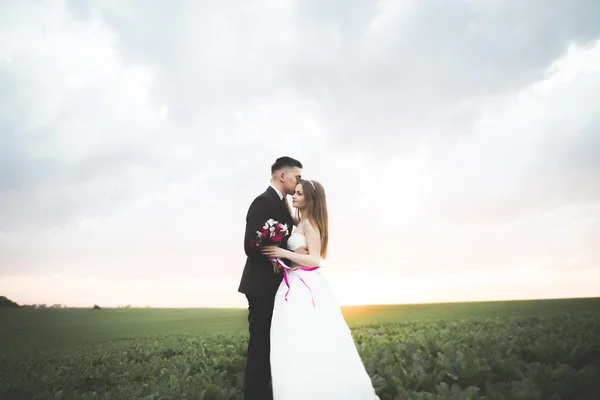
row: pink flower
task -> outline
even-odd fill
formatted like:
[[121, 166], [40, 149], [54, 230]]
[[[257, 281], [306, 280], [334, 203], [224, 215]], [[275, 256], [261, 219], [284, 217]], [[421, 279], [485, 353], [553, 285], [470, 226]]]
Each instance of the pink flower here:
[[276, 243], [280, 243], [283, 238], [283, 234], [280, 233], [276, 234], [276, 235], [272, 237], [272, 240]]

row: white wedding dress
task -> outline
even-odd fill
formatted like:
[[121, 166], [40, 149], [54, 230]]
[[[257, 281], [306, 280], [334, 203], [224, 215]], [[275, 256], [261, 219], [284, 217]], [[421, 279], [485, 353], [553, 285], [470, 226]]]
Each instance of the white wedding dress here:
[[[283, 280], [275, 297], [270, 336], [270, 357], [273, 393], [273, 400], [379, 400], [372, 386], [371, 380], [365, 369], [352, 337], [333, 292], [319, 270], [311, 271], [288, 271], [288, 279], [290, 286], [287, 303], [285, 297], [288, 288]], [[292, 251], [306, 244], [306, 239], [302, 234], [294, 232], [289, 238], [287, 248]], [[306, 283], [310, 290], [305, 285], [300, 278]]]

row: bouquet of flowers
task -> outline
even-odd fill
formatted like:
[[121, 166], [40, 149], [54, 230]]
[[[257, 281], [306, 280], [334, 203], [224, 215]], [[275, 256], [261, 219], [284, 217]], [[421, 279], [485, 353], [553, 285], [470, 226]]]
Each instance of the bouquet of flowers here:
[[[257, 235], [256, 239], [251, 241], [250, 245], [255, 248], [258, 249], [267, 244], [275, 245], [279, 245], [285, 236], [289, 234], [288, 228], [286, 224], [283, 224], [273, 219], [268, 219], [260, 231], [256, 231]], [[279, 273], [280, 269], [275, 258], [270, 258], [270, 260], [273, 265], [275, 273]]]

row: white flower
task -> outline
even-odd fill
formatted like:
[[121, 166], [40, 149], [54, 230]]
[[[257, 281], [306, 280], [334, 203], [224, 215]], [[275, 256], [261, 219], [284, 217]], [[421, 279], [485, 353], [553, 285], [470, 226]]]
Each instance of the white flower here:
[[274, 219], [270, 219], [266, 222], [270, 225], [274, 225], [272, 224], [276, 221]]

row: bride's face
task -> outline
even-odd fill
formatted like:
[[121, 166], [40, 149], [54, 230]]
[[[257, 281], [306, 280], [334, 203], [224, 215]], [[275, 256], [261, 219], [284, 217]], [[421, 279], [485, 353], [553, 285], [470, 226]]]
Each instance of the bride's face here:
[[306, 203], [303, 190], [302, 189], [302, 185], [298, 184], [295, 189], [295, 191], [292, 197], [292, 206], [300, 210], [304, 209], [306, 207]]

